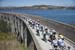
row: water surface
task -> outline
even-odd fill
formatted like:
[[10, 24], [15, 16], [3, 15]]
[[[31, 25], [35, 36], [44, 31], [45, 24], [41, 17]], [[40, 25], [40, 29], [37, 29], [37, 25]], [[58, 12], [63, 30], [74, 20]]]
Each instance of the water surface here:
[[56, 20], [64, 23], [71, 24], [75, 24], [75, 10], [35, 10], [23, 9], [16, 9], [12, 10], [0, 10], [0, 12], [13, 12], [26, 14], [30, 14], [35, 15], [42, 16], [46, 18]]

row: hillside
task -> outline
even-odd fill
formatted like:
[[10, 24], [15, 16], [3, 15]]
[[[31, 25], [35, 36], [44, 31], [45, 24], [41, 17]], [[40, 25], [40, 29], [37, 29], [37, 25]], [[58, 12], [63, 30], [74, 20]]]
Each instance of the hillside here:
[[17, 42], [15, 34], [10, 33], [8, 34], [9, 33], [4, 33], [0, 32], [0, 50], [26, 50], [25, 46], [23, 45], [25, 44], [21, 44], [18, 40]]
[[0, 10], [4, 10], [9, 9], [7, 10], [14, 9], [73, 9], [71, 10], [75, 9], [75, 7], [68, 7], [62, 6], [58, 6], [46, 5], [35, 5], [33, 6], [29, 6], [17, 7], [0, 7]]

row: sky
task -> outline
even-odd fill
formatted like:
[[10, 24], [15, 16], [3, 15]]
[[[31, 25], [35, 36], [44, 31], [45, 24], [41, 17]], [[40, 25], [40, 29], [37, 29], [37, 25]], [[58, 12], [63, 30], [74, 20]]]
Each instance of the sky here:
[[48, 5], [61, 6], [75, 6], [75, 0], [0, 0], [0, 6], [4, 6], [2, 7], [6, 6], [4, 7], [8, 6], [6, 7], [11, 6], [19, 6], [17, 7], [22, 6], [26, 6], [39, 5]]

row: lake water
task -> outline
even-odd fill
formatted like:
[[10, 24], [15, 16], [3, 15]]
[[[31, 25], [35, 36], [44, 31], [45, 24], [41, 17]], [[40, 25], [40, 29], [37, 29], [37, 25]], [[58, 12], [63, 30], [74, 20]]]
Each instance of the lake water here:
[[75, 10], [35, 10], [23, 9], [16, 9], [12, 10], [0, 10], [0, 12], [14, 12], [19, 13], [30, 14], [35, 15], [42, 16], [46, 18], [56, 20], [64, 23], [71, 24], [75, 24]]

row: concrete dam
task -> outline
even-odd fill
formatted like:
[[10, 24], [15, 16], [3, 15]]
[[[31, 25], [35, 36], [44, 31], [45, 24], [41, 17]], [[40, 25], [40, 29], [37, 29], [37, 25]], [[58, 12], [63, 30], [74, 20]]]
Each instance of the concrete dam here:
[[29, 18], [33, 20], [35, 20], [39, 19], [39, 23], [41, 23], [43, 25], [47, 26], [49, 30], [50, 29], [52, 28], [56, 30], [57, 34], [56, 36], [57, 36], [59, 32], [60, 33], [64, 36], [66, 47], [67, 49], [63, 49], [65, 50], [69, 50], [67, 47], [69, 46], [72, 48], [70, 50], [75, 50], [75, 38], [74, 40], [75, 36], [75, 26], [73, 26], [59, 22], [55, 21], [50, 19], [51, 20], [47, 19], [37, 16], [27, 14], [23, 14], [11, 13], [0, 13], [0, 20], [3, 20], [9, 22], [7, 23], [11, 23], [11, 31], [12, 33], [16, 33], [15, 36], [17, 33], [18, 37], [19, 40], [22, 40], [23, 43], [25, 43], [25, 45], [28, 49], [26, 50], [50, 50], [54, 49], [52, 45], [50, 44], [48, 43], [50, 42], [46, 42], [41, 39], [42, 35], [38, 36], [35, 34], [37, 34], [36, 30], [31, 27], [28, 22]]

